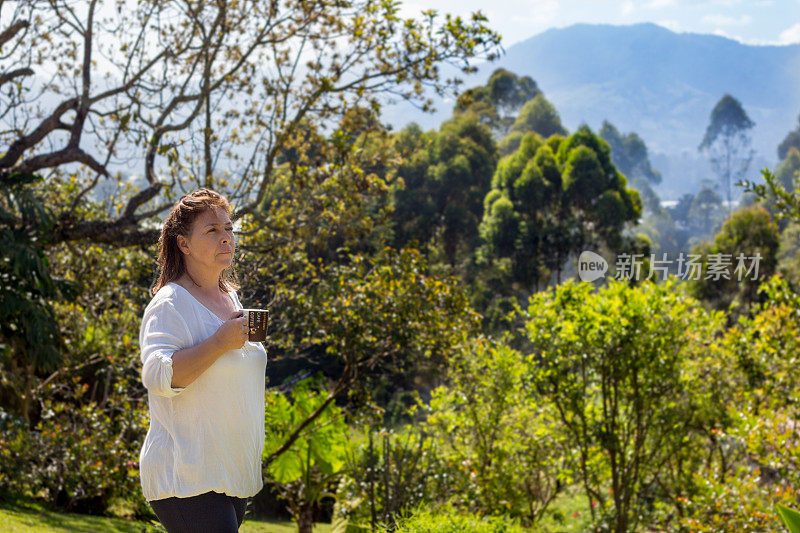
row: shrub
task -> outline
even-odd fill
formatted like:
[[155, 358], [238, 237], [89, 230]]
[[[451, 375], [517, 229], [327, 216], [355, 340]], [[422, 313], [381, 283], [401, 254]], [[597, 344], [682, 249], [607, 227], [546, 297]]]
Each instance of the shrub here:
[[[576, 469], [591, 505], [589, 509], [597, 526], [620, 532], [634, 530], [649, 519], [655, 493], [676, 490], [662, 483], [674, 454], [683, 452], [694, 430], [696, 395], [705, 388], [686, 379], [687, 362], [700, 358], [707, 352], [706, 339], [712, 337], [720, 322], [719, 314], [708, 314], [671, 279], [661, 284], [645, 282], [635, 287], [612, 279], [607, 286], [595, 290], [592, 284], [568, 282], [556, 288], [533, 295], [525, 315], [525, 331], [532, 348], [527, 360], [530, 377], [544, 402], [551, 403], [557, 411], [555, 428], [576, 447]], [[695, 461], [689, 460], [682, 466], [691, 467]]]
[[396, 517], [419, 505], [431, 502], [439, 496], [450, 492], [450, 475], [439, 456], [433, 439], [422, 430], [417, 430], [409, 426], [398, 431], [384, 430], [377, 432], [377, 439], [372, 436], [376, 433], [370, 428], [367, 441], [356, 445], [352, 442], [348, 458], [348, 475], [341, 481], [337, 491], [337, 501], [334, 512], [334, 519], [346, 524], [351, 529], [371, 530], [374, 510], [374, 521], [376, 525], [380, 523], [390, 530], [394, 530]]
[[112, 421], [110, 414], [93, 402], [76, 409], [65, 403], [44, 400], [44, 415], [31, 431], [20, 421], [9, 421], [0, 431], [0, 459], [0, 484], [5, 490], [47, 500], [50, 507], [91, 514], [104, 514], [114, 499], [122, 499], [133, 504], [135, 515], [148, 515], [139, 484], [138, 467], [139, 446], [125, 435], [125, 423], [145, 413], [136, 413], [131, 408], [131, 416], [126, 420], [124, 416]]
[[522, 354], [502, 343], [479, 339], [469, 351], [451, 359], [449, 377], [450, 385], [434, 389], [429, 406], [422, 406], [428, 417], [425, 427], [434, 437], [451, 474], [451, 492], [442, 496], [458, 507], [475, 511], [485, 515], [502, 514], [520, 518], [524, 526], [531, 526], [538, 521], [563, 482], [568, 482], [570, 477], [567, 462], [570, 451], [565, 439], [559, 439], [551, 429], [555, 414], [548, 404], [540, 400], [526, 379], [527, 367]]

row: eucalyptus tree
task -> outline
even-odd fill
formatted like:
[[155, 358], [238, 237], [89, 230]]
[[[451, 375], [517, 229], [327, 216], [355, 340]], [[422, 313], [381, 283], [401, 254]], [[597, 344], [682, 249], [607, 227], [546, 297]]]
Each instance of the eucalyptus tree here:
[[503, 68], [497, 68], [490, 76], [486, 84], [468, 89], [459, 95], [454, 111], [455, 115], [469, 111], [478, 115], [483, 123], [489, 125], [497, 139], [502, 139], [507, 134], [514, 123], [518, 112], [526, 103], [533, 99], [541, 93], [535, 81], [528, 76], [519, 76]]
[[626, 242], [622, 233], [626, 223], [637, 221], [642, 211], [641, 199], [637, 191], [627, 187], [627, 180], [612, 163], [608, 144], [583, 125], [569, 137], [555, 135], [546, 140], [533, 131], [525, 135], [517, 151], [501, 160], [492, 180], [492, 188], [485, 198], [483, 219], [479, 230], [484, 243], [479, 251], [480, 261], [487, 264], [510, 261], [507, 268], [510, 279], [525, 291], [535, 291], [549, 273], [554, 273], [556, 282], [560, 282], [560, 274], [566, 259], [589, 246], [598, 247], [603, 245], [618, 251]]
[[727, 93], [717, 103], [711, 113], [709, 123], [699, 149], [708, 153], [712, 168], [719, 178], [726, 195], [729, 215], [731, 210], [732, 200], [732, 180], [740, 180], [745, 176], [756, 151], [751, 148], [751, 139], [747, 131], [754, 127], [755, 123], [750, 119], [739, 101]]

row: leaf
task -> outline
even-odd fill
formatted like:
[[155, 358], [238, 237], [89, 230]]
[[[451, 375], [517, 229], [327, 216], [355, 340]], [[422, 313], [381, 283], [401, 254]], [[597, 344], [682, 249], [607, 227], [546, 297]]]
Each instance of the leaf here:
[[286, 452], [277, 457], [269, 466], [269, 472], [278, 483], [288, 483], [298, 479], [303, 475], [302, 465], [299, 457], [297, 453]]
[[784, 523], [791, 533], [800, 533], [800, 512], [795, 511], [780, 504], [776, 504], [776, 508]]

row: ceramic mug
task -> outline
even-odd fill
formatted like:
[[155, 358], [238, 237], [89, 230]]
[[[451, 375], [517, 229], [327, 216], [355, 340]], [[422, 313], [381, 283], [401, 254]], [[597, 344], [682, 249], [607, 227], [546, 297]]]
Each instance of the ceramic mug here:
[[267, 330], [269, 319], [269, 309], [243, 309], [242, 311], [247, 313], [248, 317], [248, 340], [251, 342], [262, 342], [266, 340]]

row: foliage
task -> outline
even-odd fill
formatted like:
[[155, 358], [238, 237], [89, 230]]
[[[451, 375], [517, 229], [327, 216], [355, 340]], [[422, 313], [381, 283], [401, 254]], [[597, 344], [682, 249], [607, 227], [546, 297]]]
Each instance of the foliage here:
[[798, 124], [795, 129], [789, 132], [779, 145], [777, 149], [778, 157], [779, 160], [784, 160], [788, 155], [791, 149], [794, 148], [800, 151], [800, 116], [798, 116]]
[[[431, 268], [414, 250], [396, 251], [385, 247], [391, 237], [389, 193], [394, 179], [388, 169], [387, 136], [382, 129], [363, 129], [374, 118], [367, 112], [344, 117], [341, 128], [320, 142], [310, 143], [300, 139], [280, 168], [280, 179], [270, 191], [271, 203], [262, 221], [246, 215], [242, 220], [239, 271], [244, 280], [243, 299], [272, 308], [274, 318], [269, 338], [277, 367], [299, 366], [323, 370], [328, 377], [341, 378], [335, 390], [341, 398], [353, 383], [361, 392], [353, 392], [352, 399], [367, 391], [385, 407], [395, 392], [414, 388], [417, 378], [436, 375], [425, 370], [441, 364], [446, 349], [438, 350], [439, 343], [455, 342], [448, 332], [471, 322], [465, 299], [441, 269]], [[335, 163], [342, 171], [328, 172]], [[410, 143], [399, 140], [402, 151]], [[424, 338], [413, 339], [425, 328]], [[436, 337], [434, 342], [427, 346], [427, 339]]]
[[661, 183], [661, 174], [652, 167], [648, 155], [647, 148], [643, 140], [634, 132], [623, 135], [609, 121], [604, 121], [598, 134], [609, 144], [613, 161], [618, 170], [624, 174], [631, 183], [632, 187], [640, 191], [649, 210], [657, 214], [661, 211], [660, 202], [657, 194], [653, 191], [652, 186]]
[[[726, 221], [710, 246], [698, 247], [693, 252], [700, 252], [702, 264], [699, 279], [693, 281], [691, 286], [695, 296], [711, 303], [719, 309], [726, 308], [735, 301], [747, 308], [757, 301], [758, 286], [776, 272], [779, 235], [777, 226], [768, 212], [761, 206], [753, 206], [738, 210]], [[724, 266], [721, 272], [718, 266]]]
[[505, 137], [515, 120], [515, 114], [528, 102], [541, 94], [536, 82], [528, 76], [519, 76], [500, 67], [493, 71], [485, 85], [472, 88], [465, 91], [460, 95], [454, 108], [454, 115], [468, 112], [479, 115], [481, 122], [488, 125], [497, 139], [501, 139]]
[[674, 277], [658, 285], [646, 281], [635, 288], [612, 279], [607, 286], [594, 291], [591, 284], [568, 281], [554, 290], [547, 290], [532, 296], [527, 310], [524, 314], [526, 335], [532, 347], [527, 359], [530, 376], [543, 399], [550, 401], [557, 412], [556, 425], [559, 435], [575, 445], [576, 474], [592, 504], [590, 510], [598, 528], [621, 532], [635, 529], [647, 518], [652, 490], [665, 474], [670, 457], [684, 446], [688, 428], [684, 424], [692, 418], [692, 384], [684, 378], [685, 362], [703, 352], [702, 335], [714, 331], [715, 321], [692, 299], [680, 291]]
[[474, 113], [459, 114], [441, 125], [439, 132], [423, 134], [414, 126], [407, 127], [395, 136], [394, 142], [399, 158], [395, 173], [402, 179], [402, 184], [394, 193], [394, 247], [403, 247], [413, 240], [423, 247], [429, 243], [441, 250], [442, 259], [451, 265], [470, 261], [478, 244], [478, 227], [483, 211], [483, 199], [489, 190], [490, 180], [497, 163], [496, 148], [488, 127], [480, 123]]
[[765, 168], [761, 172], [763, 183], [747, 180], [742, 180], [736, 184], [743, 186], [745, 191], [756, 195], [759, 200], [767, 204], [773, 212], [776, 221], [789, 220], [796, 222], [800, 222], [800, 190], [796, 189], [792, 192], [786, 189], [777, 177], [768, 169]]
[[451, 491], [448, 469], [437, 452], [434, 442], [423, 430], [415, 430], [410, 425], [398, 430], [380, 430], [376, 435], [380, 438], [375, 442], [373, 429], [369, 426], [367, 441], [353, 446], [348, 458], [348, 475], [341, 482], [337, 492], [337, 503], [334, 510], [334, 521], [347, 530], [356, 529], [373, 531], [379, 524], [387, 530], [394, 530], [398, 517], [424, 502], [431, 502]]
[[691, 199], [687, 216], [688, 225], [690, 230], [699, 238], [711, 235], [719, 228], [723, 221], [724, 217], [722, 201], [721, 197], [711, 187], [703, 187]]
[[325, 405], [326, 396], [324, 384], [318, 379], [308, 378], [295, 383], [291, 390], [291, 402], [280, 392], [267, 394], [265, 411], [266, 440], [263, 455], [268, 457], [285, 442], [293, 430], [319, 408], [323, 408], [315, 420], [291, 446], [288, 450], [266, 465], [266, 476], [277, 481], [281, 498], [287, 501], [289, 511], [297, 522], [299, 531], [311, 531], [313, 523], [313, 508], [325, 497], [334, 497], [331, 491], [336, 485], [344, 469], [347, 443], [347, 428], [342, 410], [334, 404]]
[[528, 378], [529, 364], [519, 352], [503, 343], [477, 339], [471, 349], [451, 361], [447, 385], [433, 391], [429, 405], [420, 404], [427, 417], [425, 426], [435, 437], [444, 459], [452, 467], [450, 497], [453, 505], [484, 515], [500, 513], [519, 518], [525, 527], [530, 527], [540, 520], [548, 505], [562, 487], [571, 481], [567, 463], [572, 447], [563, 437], [550, 431], [557, 415], [552, 406], [532, 389]]
[[797, 444], [798, 434], [794, 420], [778, 412], [772, 413], [768, 412], [759, 417], [749, 416], [742, 413], [727, 437], [747, 451], [721, 479], [699, 473], [694, 476], [699, 493], [686, 506], [689, 513], [681, 522], [683, 526], [699, 532], [754, 532], [783, 530], [779, 516], [773, 511], [776, 504], [795, 505], [798, 497], [796, 472], [799, 450]]
[[800, 181], [800, 153], [799, 148], [791, 147], [785, 157], [777, 167], [775, 173], [776, 177], [787, 192], [792, 193], [798, 186], [798, 181]]
[[497, 144], [499, 157], [504, 157], [509, 155], [518, 150], [521, 143], [526, 134], [520, 131], [516, 131], [508, 134]]
[[316, 275], [313, 285], [301, 285], [284, 283], [276, 287], [279, 311], [284, 321], [274, 340], [280, 347], [317, 347], [343, 367], [341, 378], [336, 387], [346, 386], [369, 392], [370, 396], [384, 405], [392, 391], [436, 382], [452, 351], [477, 329], [477, 316], [469, 307], [464, 291], [452, 279], [439, 276], [426, 262], [419, 252], [413, 249], [395, 250], [388, 248], [373, 257], [349, 254], [349, 263], [338, 265], [311, 265]]
[[720, 385], [721, 404], [727, 406], [728, 415], [719, 420], [720, 424], [714, 435], [715, 450], [694, 474], [692, 494], [685, 504], [686, 515], [680, 520], [684, 526], [696, 531], [760, 531], [781, 529], [779, 518], [773, 511], [775, 503], [796, 506], [800, 455], [800, 430], [797, 426], [797, 395], [798, 379], [796, 369], [797, 336], [800, 329], [800, 296], [780, 277], [774, 276], [760, 287], [767, 297], [765, 302], [755, 307], [751, 316], [741, 316], [734, 327], [729, 329], [721, 340], [724, 373], [714, 382]]
[[535, 132], [546, 139], [552, 135], [557, 135], [566, 136], [568, 133], [561, 123], [560, 118], [556, 109], [550, 102], [546, 100], [542, 94], [538, 94], [531, 100], [525, 103], [511, 127], [510, 133], [520, 132], [522, 133]]
[[765, 299], [763, 303], [754, 307], [750, 316], [744, 315], [739, 318], [735, 327], [731, 328], [726, 336], [728, 349], [735, 359], [737, 368], [744, 383], [740, 388], [742, 410], [757, 416], [767, 412], [781, 412], [797, 403], [797, 389], [800, 384], [800, 379], [794, 371], [800, 330], [800, 295], [780, 276], [773, 276], [760, 286]]
[[711, 113], [709, 123], [700, 146], [701, 150], [707, 148], [720, 138], [729, 137], [735, 135], [744, 130], [751, 129], [754, 125], [742, 107], [740, 102], [730, 95], [726, 93], [717, 103]]
[[[141, 313], [148, 299], [146, 288], [153, 270], [148, 256], [135, 249], [121, 250], [101, 245], [74, 246], [63, 242], [46, 249], [41, 263], [51, 277], [77, 289], [71, 300], [43, 300], [40, 293], [34, 292], [38, 303], [46, 301], [62, 339], [58, 365], [46, 372], [38, 371], [31, 374], [29, 421], [26, 427], [5, 426], [1, 438], [12, 445], [6, 451], [4, 475], [0, 485], [44, 500], [51, 506], [104, 514], [113, 500], [128, 500], [139, 517], [153, 514], [141, 496], [136, 463], [140, 446], [147, 428], [145, 394], [140, 381], [140, 363], [135, 339]], [[52, 206], [64, 201], [65, 190], [54, 181], [38, 192], [42, 204]], [[0, 410], [10, 412], [15, 404], [5, 397]], [[98, 216], [97, 211], [87, 211], [86, 217]], [[75, 187], [75, 182], [67, 181], [66, 188]], [[29, 284], [38, 278], [30, 277]]]
[[779, 504], [776, 504], [776, 510], [781, 517], [784, 523], [790, 531], [790, 533], [800, 533], [800, 513], [794, 510]]
[[652, 167], [648, 155], [647, 147], [639, 135], [634, 132], [624, 135], [619, 132], [616, 127], [607, 121], [604, 121], [598, 134], [609, 144], [613, 161], [616, 167], [631, 180], [641, 179], [653, 184], [660, 184], [662, 180], [660, 172]]
[[[800, 224], [784, 220], [786, 226], [781, 233], [780, 238], [779, 250], [777, 258], [778, 262], [778, 271], [787, 278], [797, 282], [800, 278]], [[778, 223], [780, 228], [780, 221]]]
[[484, 200], [484, 217], [479, 230], [484, 243], [479, 252], [479, 262], [501, 271], [506, 278], [506, 293], [513, 282], [526, 291], [533, 291], [552, 272], [558, 277], [566, 259], [589, 246], [604, 243], [615, 249], [623, 245], [622, 231], [626, 223], [637, 220], [641, 214], [641, 201], [637, 191], [627, 188], [626, 180], [611, 163], [608, 144], [591, 132], [588, 127], [583, 127], [569, 137], [552, 136], [546, 142], [536, 133], [526, 133], [517, 151], [501, 160], [492, 179], [492, 188]]
[[800, 183], [800, 152], [791, 146], [786, 156], [779, 164], [774, 173], [775, 191], [767, 187], [760, 196], [752, 191], [747, 193], [751, 195], [775, 217], [781, 233], [785, 232], [790, 225], [790, 218], [782, 215], [781, 210], [786, 208], [784, 198], [791, 198]]
[[50, 507], [91, 514], [105, 514], [113, 499], [122, 499], [134, 506], [134, 513], [140, 516], [148, 515], [148, 507], [141, 494], [138, 477], [138, 461], [139, 449], [131, 438], [144, 423], [145, 413], [140, 410], [134, 410], [129, 402], [119, 404], [119, 410], [127, 409], [129, 414], [121, 416], [95, 402], [86, 403], [77, 408], [66, 403], [43, 400], [44, 413], [34, 428], [30, 430], [23, 424], [15, 424], [6, 419], [0, 429], [0, 438], [4, 444], [0, 448], [0, 483], [6, 490], [43, 499], [49, 503]]
[[3, 251], [0, 263], [0, 368], [0, 406], [29, 421], [33, 404], [32, 394], [36, 387], [38, 374], [54, 371], [62, 362], [62, 353], [65, 345], [52, 305], [56, 301], [74, 301], [77, 294], [77, 287], [74, 282], [53, 275], [46, 249], [52, 237], [56, 222], [53, 210], [42, 196], [42, 177], [34, 175], [11, 174], [0, 177], [0, 247]]
[[[328, 263], [341, 261], [342, 249], [370, 253], [381, 249], [388, 237], [386, 226], [390, 212], [387, 201], [393, 176], [376, 174], [373, 170], [381, 168], [385, 155], [369, 150], [374, 138], [384, 136], [384, 130], [366, 125], [375, 118], [370, 111], [354, 110], [343, 116], [339, 125], [329, 136], [323, 136], [313, 124], [303, 123], [298, 132], [287, 140], [273, 179], [266, 191], [263, 210], [243, 217], [240, 249], [244, 251], [243, 261], [278, 265], [278, 270], [261, 268], [251, 274], [267, 280], [272, 285], [287, 277], [293, 282], [306, 281], [301, 272], [319, 260]], [[271, 296], [262, 292], [259, 297]]]
[[502, 516], [482, 516], [478, 513], [459, 510], [450, 504], [437, 508], [431, 508], [421, 507], [417, 509], [409, 516], [403, 519], [396, 532], [401, 533], [421, 532], [430, 533], [516, 533], [526, 531], [520, 525]]

